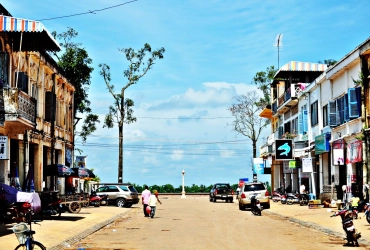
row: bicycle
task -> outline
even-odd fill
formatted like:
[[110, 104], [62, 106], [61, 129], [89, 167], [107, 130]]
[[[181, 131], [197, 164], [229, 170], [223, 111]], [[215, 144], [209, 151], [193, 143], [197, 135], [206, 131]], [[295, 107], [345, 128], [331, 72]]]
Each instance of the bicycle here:
[[32, 250], [46, 250], [45, 246], [39, 242], [34, 240], [33, 235], [36, 233], [32, 229], [31, 223], [34, 222], [34, 224], [39, 224], [36, 222], [41, 222], [41, 220], [31, 220], [27, 223], [29, 224], [29, 229], [26, 222], [25, 224], [24, 222], [14, 225], [12, 229], [16, 236], [20, 244], [15, 248], [15, 250], [19, 249]]

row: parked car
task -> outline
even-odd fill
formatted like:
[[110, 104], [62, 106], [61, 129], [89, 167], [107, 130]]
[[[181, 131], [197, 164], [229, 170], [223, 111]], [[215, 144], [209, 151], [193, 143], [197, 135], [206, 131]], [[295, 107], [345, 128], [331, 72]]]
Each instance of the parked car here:
[[98, 195], [108, 195], [109, 201], [110, 203], [114, 203], [115, 204], [119, 207], [130, 207], [134, 204], [136, 204], [139, 202], [139, 198], [137, 190], [129, 183], [120, 183], [116, 184], [101, 184], [99, 185], [104, 185], [97, 188], [96, 193]]
[[224, 200], [227, 202], [233, 202], [233, 198], [234, 192], [230, 185], [231, 184], [225, 183], [215, 183], [210, 191], [209, 197], [210, 201], [211, 202], [215, 202], [218, 200]]
[[269, 209], [270, 207], [270, 195], [267, 189], [263, 183], [261, 182], [254, 182], [250, 183], [244, 183], [240, 188], [240, 192], [238, 196], [239, 208], [240, 210], [244, 210], [248, 207], [251, 207], [251, 196], [255, 194], [256, 194], [256, 198], [260, 201], [261, 206], [263, 206], [263, 209]]

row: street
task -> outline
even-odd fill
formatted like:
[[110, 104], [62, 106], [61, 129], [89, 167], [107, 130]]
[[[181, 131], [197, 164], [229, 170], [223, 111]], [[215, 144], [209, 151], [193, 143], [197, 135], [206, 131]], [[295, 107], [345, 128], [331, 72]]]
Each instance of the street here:
[[[222, 201], [211, 203], [206, 196], [201, 197], [189, 196], [184, 199], [177, 197], [162, 197], [162, 205], [158, 205], [156, 214], [153, 219], [144, 217], [141, 206], [137, 205], [133, 206], [125, 216], [119, 218], [112, 223], [92, 234], [66, 249], [186, 249], [251, 249], [255, 248], [262, 249], [345, 249], [343, 239], [325, 234], [314, 229], [299, 226], [281, 218], [272, 215], [267, 211], [263, 211], [261, 217], [252, 215], [250, 211], [239, 211], [237, 202], [229, 203]], [[340, 220], [333, 219], [333, 223], [340, 225]], [[360, 244], [359, 249], [367, 249]], [[302, 211], [307, 211], [305, 207], [301, 207]], [[366, 236], [366, 232], [362, 232], [363, 237]], [[279, 204], [275, 206], [285, 206]]]

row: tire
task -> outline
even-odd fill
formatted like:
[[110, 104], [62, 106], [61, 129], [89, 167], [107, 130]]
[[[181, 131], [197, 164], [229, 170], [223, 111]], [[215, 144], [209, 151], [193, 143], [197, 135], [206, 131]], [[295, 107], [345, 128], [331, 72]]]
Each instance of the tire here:
[[133, 204], [131, 203], [127, 203], [126, 206], [126, 208], [128, 208], [132, 207]]
[[106, 200], [101, 200], [100, 203], [101, 206], [108, 206], [108, 201]]
[[122, 208], [126, 206], [126, 200], [123, 198], [119, 198], [116, 200], [116, 204], [118, 207], [122, 207]]
[[90, 205], [90, 201], [87, 201], [83, 203], [83, 207], [89, 207]]
[[72, 213], [79, 213], [81, 209], [81, 204], [78, 202], [71, 202], [69, 205], [69, 211]]
[[209, 197], [209, 201], [212, 202], [213, 202], [213, 199], [210, 195]]
[[[36, 241], [32, 241], [33, 247], [32, 249], [35, 250], [46, 250], [46, 247], [41, 244], [41, 243]], [[27, 249], [25, 244], [19, 244], [15, 249], [15, 250], [20, 249]]]
[[293, 198], [292, 197], [288, 197], [286, 201], [286, 202], [288, 205], [292, 205], [293, 203]]
[[272, 202], [278, 202], [279, 200], [278, 196], [272, 196], [272, 198], [270, 198], [274, 201]]
[[217, 201], [215, 197], [213, 198], [213, 202], [216, 202]]

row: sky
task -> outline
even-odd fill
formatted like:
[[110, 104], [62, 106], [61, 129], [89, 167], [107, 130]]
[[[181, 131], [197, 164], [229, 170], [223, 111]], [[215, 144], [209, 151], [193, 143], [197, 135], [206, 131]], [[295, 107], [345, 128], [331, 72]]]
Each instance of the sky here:
[[[254, 75], [273, 65], [277, 68], [291, 61], [316, 62], [328, 59], [339, 60], [368, 38], [370, 33], [367, 27], [370, 1], [309, 1], [275, 0], [255, 1], [237, 0], [233, 1], [211, 0], [143, 0], [131, 1], [111, 0], [47, 1], [25, 0], [4, 0], [0, 3], [15, 17], [41, 21], [49, 32], [62, 33], [71, 27], [79, 33], [76, 42], [80, 42], [92, 59], [94, 70], [92, 74], [89, 96], [93, 113], [98, 114], [102, 123], [113, 100], [99, 72], [99, 63], [105, 63], [111, 67], [112, 84], [119, 90], [126, 83], [123, 72], [129, 65], [120, 49], [127, 48], [140, 49], [148, 42], [153, 49], [165, 48], [164, 58], [157, 61], [151, 70], [137, 83], [126, 90], [125, 96], [135, 101], [134, 112], [137, 122], [124, 126], [123, 182], [129, 182], [141, 185], [160, 185], [171, 184], [178, 188], [182, 183], [182, 171], [185, 170], [185, 185], [210, 185], [217, 182], [238, 183], [239, 178], [252, 178], [252, 153], [251, 140], [233, 131], [231, 125], [233, 118], [227, 108], [236, 103], [234, 97], [257, 89], [251, 82]], [[80, 138], [76, 138], [76, 147], [83, 150], [82, 155], [87, 155], [87, 168], [93, 169], [103, 182], [117, 182], [118, 170], [118, 128], [106, 129], [101, 122], [96, 132], [82, 146]], [[282, 46], [279, 51], [274, 45], [277, 34], [283, 34]], [[257, 146], [261, 146], [271, 132], [269, 127], [261, 136]], [[271, 175], [258, 175], [258, 181], [270, 181]]]

